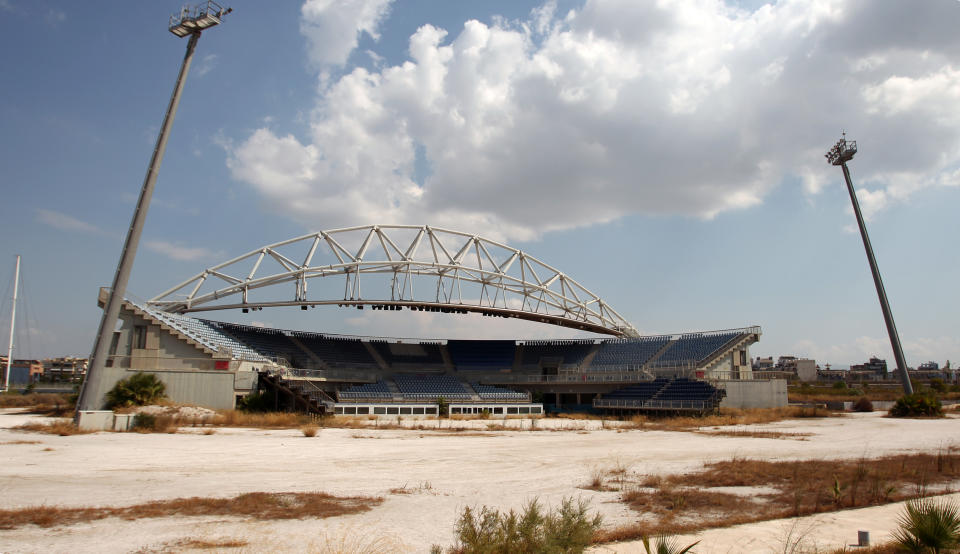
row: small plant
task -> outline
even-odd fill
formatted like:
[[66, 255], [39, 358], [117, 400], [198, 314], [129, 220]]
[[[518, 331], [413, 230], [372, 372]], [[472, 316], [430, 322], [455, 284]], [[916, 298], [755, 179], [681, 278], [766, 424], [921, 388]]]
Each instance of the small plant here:
[[111, 390], [107, 392], [107, 406], [109, 409], [154, 404], [166, 397], [165, 390], [165, 384], [154, 375], [141, 372], [138, 372], [128, 378], [118, 381]]
[[873, 412], [874, 408], [872, 402], [865, 396], [861, 396], [854, 404], [852, 409], [856, 412]]
[[444, 418], [449, 416], [449, 403], [443, 396], [439, 396], [436, 401], [438, 408], [438, 413], [439, 417]]
[[273, 407], [273, 403], [266, 393], [262, 392], [253, 392], [241, 398], [237, 403], [237, 409], [249, 413], [260, 413], [270, 411]]
[[655, 546], [651, 548], [649, 536], [643, 536], [642, 541], [645, 550], [647, 554], [684, 554], [690, 551], [700, 540], [685, 547], [681, 547], [677, 542], [675, 538], [671, 538], [665, 535], [659, 535], [656, 540]]
[[305, 425], [300, 429], [304, 436], [309, 438], [310, 437], [315, 437], [319, 431], [319, 427], [315, 425]]
[[960, 508], [957, 504], [946, 501], [937, 501], [930, 499], [920, 499], [906, 503], [905, 511], [899, 519], [899, 528], [893, 533], [894, 541], [900, 549], [909, 552], [921, 553], [930, 552], [937, 553], [950, 551], [960, 545]]
[[484, 507], [477, 510], [466, 507], [454, 527], [458, 545], [450, 551], [466, 554], [492, 553], [505, 554], [516, 552], [582, 552], [592, 541], [594, 533], [601, 527], [602, 519], [600, 515], [589, 516], [586, 503], [580, 501], [575, 505], [572, 499], [565, 499], [554, 513], [543, 513], [537, 500], [531, 501], [520, 515], [512, 511], [504, 513]]
[[131, 428], [131, 430], [143, 432], [150, 432], [155, 430], [157, 422], [157, 419], [155, 415], [147, 413], [140, 413], [135, 416]]
[[943, 409], [939, 400], [934, 396], [922, 393], [914, 393], [899, 398], [889, 413], [891, 417], [943, 417]]

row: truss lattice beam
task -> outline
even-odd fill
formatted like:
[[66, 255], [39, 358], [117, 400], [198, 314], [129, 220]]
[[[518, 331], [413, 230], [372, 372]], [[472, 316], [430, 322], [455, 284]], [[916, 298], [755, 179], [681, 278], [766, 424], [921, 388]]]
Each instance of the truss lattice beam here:
[[[147, 304], [164, 311], [182, 313], [213, 310], [291, 305], [387, 305], [421, 309], [468, 311], [523, 319], [620, 336], [638, 336], [636, 329], [604, 301], [563, 272], [519, 250], [473, 234], [426, 226], [390, 225], [371, 225], [317, 232], [262, 247], [209, 268], [152, 298]], [[309, 280], [343, 278], [343, 298], [326, 296], [310, 297], [307, 286]], [[251, 291], [293, 282], [294, 298], [270, 296], [255, 301], [249, 298]], [[360, 289], [364, 275], [390, 283], [381, 290]], [[435, 286], [414, 288], [416, 280], [434, 282]], [[239, 294], [238, 303], [226, 300]]]

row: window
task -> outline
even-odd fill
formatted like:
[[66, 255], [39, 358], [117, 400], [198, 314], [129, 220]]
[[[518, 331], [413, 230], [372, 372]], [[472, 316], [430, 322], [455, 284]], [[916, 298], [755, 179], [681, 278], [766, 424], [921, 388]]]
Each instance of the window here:
[[518, 408], [516, 407], [508, 407], [507, 409], [507, 413], [510, 414], [517, 414], [518, 412]]
[[532, 407], [530, 408], [530, 412], [536, 414], [540, 414], [542, 411], [541, 407], [537, 406], [536, 407]]
[[412, 408], [413, 412], [411, 412], [415, 415], [424, 415], [425, 413], [425, 408], [421, 407], [416, 407]]
[[399, 413], [398, 407], [387, 407], [387, 414], [390, 415], [398, 415]]
[[356, 407], [344, 407], [344, 412], [342, 413], [349, 415], [355, 415], [357, 410], [356, 411]]
[[344, 408], [342, 407], [336, 407], [335, 409], [335, 413], [338, 414], [343, 414], [344, 412]]
[[356, 407], [356, 412], [358, 415], [369, 414], [369, 408], [367, 407]]
[[146, 349], [146, 335], [147, 327], [138, 325], [133, 327], [133, 349]]
[[528, 407], [520, 407], [519, 409], [519, 413], [522, 414], [529, 414], [530, 412], [530, 408]]
[[494, 407], [492, 413], [495, 414], [503, 414], [503, 407]]
[[402, 415], [410, 415], [414, 412], [412, 412], [412, 408], [408, 407], [400, 407], [399, 413]]
[[386, 414], [386, 407], [374, 407], [374, 414], [379, 414], [383, 415]]
[[435, 407], [428, 407], [424, 409], [425, 413], [425, 414], [434, 415], [438, 414], [437, 413], [437, 408]]
[[462, 408], [460, 407], [452, 407], [449, 411], [453, 414], [461, 414], [462, 412]]

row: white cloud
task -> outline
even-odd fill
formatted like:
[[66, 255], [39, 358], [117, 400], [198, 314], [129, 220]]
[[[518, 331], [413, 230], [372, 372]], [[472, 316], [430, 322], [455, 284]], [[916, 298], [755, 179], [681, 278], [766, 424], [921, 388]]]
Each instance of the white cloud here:
[[[879, 337], [861, 336], [855, 338], [852, 343], [832, 344], [824, 345], [809, 339], [803, 339], [794, 343], [789, 354], [816, 359], [821, 366], [826, 363], [844, 366], [863, 362], [874, 356], [887, 360], [889, 368], [896, 366], [888, 337]], [[960, 338], [944, 336], [940, 337], [918, 338], [902, 340], [902, 346], [908, 365], [914, 367], [926, 361], [936, 361], [942, 365], [947, 359], [951, 359], [954, 365], [960, 357]]]
[[67, 16], [65, 12], [61, 10], [50, 8], [44, 16], [44, 21], [49, 25], [54, 27], [57, 26], [65, 21]]
[[37, 220], [41, 223], [65, 231], [78, 232], [94, 234], [104, 234], [104, 231], [95, 225], [81, 220], [66, 214], [52, 210], [42, 209], [37, 209]]
[[[951, 65], [960, 53], [960, 34], [941, 22], [953, 13], [941, 3], [890, 3], [877, 10], [870, 1], [787, 0], [749, 12], [714, 1], [641, 3], [630, 0], [588, 0], [582, 9], [557, 16], [551, 2], [534, 11], [526, 22], [466, 22], [457, 35], [425, 24], [410, 38], [410, 60], [399, 65], [352, 70], [322, 88], [305, 137], [261, 128], [229, 150], [232, 174], [311, 229], [366, 223], [431, 223], [503, 238], [530, 239], [543, 232], [610, 221], [628, 214], [681, 214], [707, 218], [756, 205], [786, 177], [799, 177], [810, 195], [841, 176], [822, 159], [843, 126], [861, 138], [857, 180], [869, 185], [864, 207], [871, 213], [924, 187], [956, 183], [960, 154], [960, 126], [955, 122], [960, 73]], [[348, 6], [331, 1], [307, 1], [303, 8], [302, 29], [319, 64], [345, 64], [362, 31], [375, 37], [388, 6], [385, 2], [363, 2]], [[422, 187], [413, 179], [419, 150], [431, 170]], [[336, 23], [338, 33], [320, 32]], [[333, 44], [318, 54], [322, 40]]]
[[159, 240], [145, 241], [146, 248], [154, 252], [162, 254], [174, 260], [181, 261], [192, 261], [204, 259], [212, 262], [225, 255], [221, 252], [217, 252], [201, 247], [187, 247], [167, 241]]
[[346, 63], [351, 52], [357, 47], [359, 37], [363, 32], [375, 39], [379, 38], [379, 25], [389, 12], [389, 6], [393, 0], [308, 0], [302, 5], [300, 30], [308, 42], [308, 53], [312, 62], [321, 67], [330, 66], [342, 66]]
[[219, 56], [215, 54], [207, 54], [202, 57], [199, 62], [195, 71], [198, 77], [202, 77], [215, 68]]

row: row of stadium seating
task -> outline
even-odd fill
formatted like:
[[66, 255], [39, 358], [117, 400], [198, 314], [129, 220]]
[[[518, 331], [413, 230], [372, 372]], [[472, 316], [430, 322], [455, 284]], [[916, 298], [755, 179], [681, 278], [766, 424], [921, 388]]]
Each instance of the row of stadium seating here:
[[594, 340], [543, 340], [541, 341], [526, 341], [522, 346], [522, 355], [521, 364], [525, 367], [537, 367], [543, 358], [560, 358], [562, 364], [569, 366], [578, 365], [586, 358], [594, 346]]
[[347, 368], [372, 369], [380, 366], [370, 349], [389, 367], [421, 367], [425, 369], [448, 369], [446, 359], [459, 371], [481, 370], [486, 371], [513, 368], [516, 360], [518, 369], [535, 369], [547, 361], [568, 367], [583, 366], [591, 353], [595, 354], [586, 367], [596, 371], [616, 371], [635, 368], [649, 362], [661, 366], [694, 364], [709, 358], [739, 336], [739, 332], [685, 334], [676, 339], [669, 336], [657, 336], [632, 339], [604, 339], [527, 341], [519, 345], [514, 340], [449, 340], [445, 345], [434, 341], [410, 342], [389, 342], [384, 339], [365, 339], [301, 331], [280, 330], [194, 318], [140, 307], [152, 316], [215, 351], [227, 347], [235, 357], [257, 361], [265, 359], [283, 360], [293, 368], [342, 367]]
[[591, 366], [599, 368], [605, 367], [621, 367], [625, 365], [641, 365], [645, 363], [669, 342], [670, 337], [664, 336], [657, 337], [647, 337], [639, 339], [617, 339], [605, 341], [601, 346]]
[[698, 361], [706, 358], [739, 335], [733, 331], [732, 333], [711, 334], [707, 335], [701, 334], [693, 334], [683, 335], [669, 346], [665, 352], [657, 359], [658, 363]]
[[665, 378], [657, 378], [656, 380], [632, 385], [618, 389], [602, 395], [601, 399], [614, 400], [660, 401], [666, 402], [673, 401], [718, 402], [723, 395], [723, 391], [704, 381], [682, 378], [669, 379]]
[[[399, 397], [408, 400], [425, 400], [432, 401], [439, 397], [443, 397], [449, 400], [469, 400], [473, 398], [471, 387], [482, 400], [507, 401], [528, 401], [528, 395], [501, 387], [473, 383], [469, 386], [450, 375], [415, 375], [399, 374], [391, 378]], [[391, 398], [395, 395], [387, 381], [381, 380], [374, 383], [364, 384], [351, 387], [338, 393], [341, 400], [380, 398]]]
[[263, 361], [266, 357], [259, 352], [233, 337], [222, 332], [214, 326], [209, 325], [206, 321], [178, 314], [162, 312], [139, 305], [137, 306], [151, 317], [162, 322], [169, 327], [174, 328], [182, 334], [203, 345], [215, 352], [220, 352], [224, 349], [229, 350], [234, 358], [241, 358], [256, 361]]

